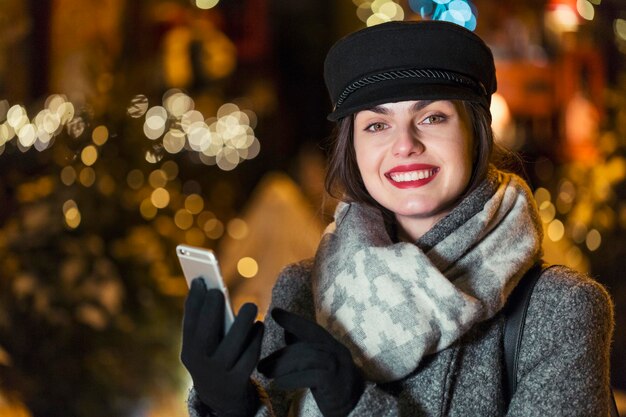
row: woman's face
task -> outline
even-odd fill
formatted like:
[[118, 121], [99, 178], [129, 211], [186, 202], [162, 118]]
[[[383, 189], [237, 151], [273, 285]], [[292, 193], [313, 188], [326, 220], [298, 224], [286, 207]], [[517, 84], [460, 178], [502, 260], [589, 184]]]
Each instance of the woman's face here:
[[466, 114], [459, 105], [451, 101], [405, 101], [377, 106], [371, 109], [358, 112], [355, 117], [354, 128], [354, 146], [358, 166], [366, 189], [377, 202], [394, 213], [400, 225], [414, 238], [419, 237], [450, 211], [469, 183], [472, 170], [473, 143]]

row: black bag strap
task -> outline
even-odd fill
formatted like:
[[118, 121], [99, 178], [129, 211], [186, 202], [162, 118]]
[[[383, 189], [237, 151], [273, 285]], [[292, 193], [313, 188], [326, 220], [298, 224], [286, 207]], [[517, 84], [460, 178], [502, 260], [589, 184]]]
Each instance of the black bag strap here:
[[507, 406], [516, 390], [517, 384], [517, 375], [519, 356], [519, 349], [521, 344], [528, 306], [533, 289], [543, 270], [543, 263], [537, 263], [524, 275], [509, 297], [505, 311], [504, 344], [504, 352], [506, 376], [505, 399]]
[[[533, 290], [539, 278], [546, 268], [541, 262], [534, 265], [522, 278], [510, 296], [505, 308], [504, 347], [505, 370], [506, 374], [504, 392], [505, 404], [507, 408], [514, 393], [517, 387], [517, 377], [519, 357], [519, 351], [523, 336], [523, 332], [530, 298]], [[611, 417], [619, 417], [615, 400], [612, 390], [610, 390], [610, 403], [609, 405]]]

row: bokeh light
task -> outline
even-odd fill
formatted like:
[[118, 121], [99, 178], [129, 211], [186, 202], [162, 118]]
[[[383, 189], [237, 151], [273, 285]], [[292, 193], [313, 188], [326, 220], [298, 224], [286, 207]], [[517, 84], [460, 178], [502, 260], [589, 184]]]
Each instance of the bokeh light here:
[[137, 190], [143, 186], [144, 182], [144, 176], [143, 172], [139, 169], [134, 169], [127, 173], [126, 180], [128, 185], [131, 189], [136, 190]]
[[578, 244], [582, 244], [585, 240], [587, 235], [587, 228], [584, 223], [574, 222], [571, 226], [569, 232], [570, 236], [571, 236], [573, 241]]
[[576, 246], [572, 246], [567, 250], [565, 258], [567, 264], [574, 268], [578, 267], [583, 261], [584, 257], [582, 251]]
[[76, 171], [72, 166], [66, 166], [61, 170], [60, 177], [61, 181], [64, 185], [69, 186], [73, 184], [76, 180], [77, 176]]
[[620, 42], [626, 42], [626, 19], [625, 19], [617, 18], [619, 19], [615, 19], [613, 26], [616, 37]]
[[167, 183], [167, 177], [164, 171], [160, 169], [156, 169], [151, 172], [148, 177], [148, 182], [150, 186], [156, 189], [157, 188], [165, 187]]
[[589, 0], [577, 0], [576, 4], [576, 8], [579, 15], [584, 19], [589, 20], [593, 20], [595, 13], [595, 12], [592, 2], [591, 4]]
[[[77, 116], [74, 105], [64, 96], [59, 94], [54, 94], [47, 97], [44, 103], [44, 108], [37, 112], [33, 118], [29, 116], [26, 108], [20, 104], [11, 104], [6, 100], [0, 100], [0, 117], [6, 120], [0, 124], [0, 148], [17, 137], [15, 144], [22, 153], [34, 148], [40, 152], [44, 151], [54, 142], [54, 138], [66, 128], [69, 135], [74, 138], [78, 138], [85, 131], [86, 123], [81, 115]], [[94, 143], [99, 144], [104, 143], [105, 139], [94, 139]]]
[[224, 226], [222, 222], [215, 218], [211, 218], [205, 223], [203, 228], [205, 233], [207, 237], [214, 240], [218, 240], [223, 236], [224, 232]]
[[187, 209], [181, 209], [175, 212], [174, 221], [177, 227], [182, 230], [186, 230], [193, 226], [193, 216]]
[[127, 114], [134, 118], [139, 118], [143, 116], [146, 112], [148, 108], [149, 104], [148, 98], [144, 94], [139, 94], [132, 98], [131, 102], [127, 110]]
[[198, 8], [203, 9], [210, 9], [216, 6], [219, 2], [219, 0], [195, 0], [195, 4]]
[[[256, 123], [256, 115], [251, 110], [242, 110], [234, 103], [225, 103], [219, 107], [216, 116], [207, 118], [199, 111], [194, 108], [195, 104], [193, 99], [179, 89], [170, 89], [163, 96], [163, 105], [150, 107], [145, 113], [145, 120], [143, 126], [144, 135], [149, 139], [155, 141], [162, 138], [162, 142], [146, 151], [146, 161], [153, 163], [159, 162], [163, 156], [163, 151], [171, 154], [175, 154], [187, 149], [198, 153], [201, 161], [207, 165], [216, 165], [221, 169], [227, 171], [234, 169], [243, 161], [255, 158], [260, 153], [260, 143], [253, 130]], [[129, 106], [134, 109], [139, 98], [135, 97]]]
[[93, 130], [92, 135], [92, 139], [93, 143], [99, 146], [100, 146], [104, 145], [107, 141], [109, 137], [109, 132], [107, 127], [102, 125], [98, 126]]
[[152, 219], [156, 216], [157, 212], [157, 207], [153, 204], [151, 199], [146, 199], [141, 202], [139, 209], [140, 213], [141, 214], [143, 218], [148, 219], [146, 220]]
[[203, 246], [206, 239], [204, 232], [198, 228], [194, 227], [185, 231], [185, 241], [189, 244], [195, 246]]
[[560, 220], [555, 219], [550, 222], [547, 228], [547, 234], [550, 240], [557, 242], [561, 240], [564, 236], [565, 232], [565, 228], [563, 224]]
[[558, 4], [546, 11], [546, 25], [552, 32], [559, 33], [576, 31], [579, 23], [577, 13], [569, 5], [563, 4]]
[[355, 5], [357, 5], [356, 13], [358, 18], [369, 26], [374, 26], [381, 23], [392, 21], [402, 21], [405, 17], [405, 12], [401, 5], [392, 0], [375, 0], [371, 1], [367, 0], [354, 0]]
[[205, 224], [210, 220], [216, 218], [215, 214], [210, 211], [206, 210], [204, 211], [203, 211], [197, 216], [196, 223], [198, 226], [204, 229]]
[[187, 211], [193, 214], [198, 214], [203, 210], [204, 206], [204, 200], [200, 195], [196, 194], [191, 194], [185, 198], [185, 202], [184, 204]]
[[551, 201], [545, 201], [539, 205], [539, 212], [541, 219], [543, 223], [550, 223], [555, 217], [556, 213], [556, 209], [554, 205]]
[[152, 192], [150, 201], [151, 201], [153, 205], [157, 208], [163, 208], [167, 207], [170, 201], [170, 195], [168, 191], [164, 188], [159, 187]]
[[96, 147], [92, 145], [89, 145], [82, 150], [81, 155], [81, 160], [84, 165], [89, 166], [93, 165], [96, 162], [98, 155]]
[[537, 188], [534, 194], [535, 199], [538, 205], [541, 205], [543, 202], [551, 200], [551, 196], [550, 192], [546, 188], [540, 187], [538, 188]]
[[146, 150], [145, 155], [145, 160], [150, 163], [156, 163], [160, 162], [163, 158], [163, 148], [162, 146], [157, 144]]
[[79, 174], [79, 181], [82, 185], [86, 187], [90, 187], [95, 183], [96, 179], [96, 174], [93, 168], [87, 166], [82, 169], [81, 170]]
[[602, 239], [599, 231], [595, 229], [591, 229], [593, 230], [590, 230], [586, 237], [586, 238], [585, 242], [587, 247], [590, 251], [594, 251], [598, 249], [600, 247]]
[[161, 169], [165, 175], [168, 181], [169, 181], [173, 180], [178, 176], [179, 170], [178, 164], [174, 161], [169, 160], [171, 161], [166, 161], [161, 165]]
[[75, 201], [73, 200], [67, 200], [63, 205], [63, 211], [65, 224], [70, 228], [73, 229], [77, 228], [81, 222], [81, 214]]
[[237, 270], [240, 275], [246, 278], [251, 278], [257, 275], [258, 271], [258, 264], [254, 258], [248, 257], [244, 257], [239, 260], [237, 264]]
[[248, 227], [247, 223], [243, 220], [238, 218], [234, 218], [228, 222], [227, 227], [227, 233], [234, 239], [240, 240], [245, 238], [248, 234]]
[[32, 146], [35, 142], [37, 138], [35, 125], [28, 123], [19, 128], [17, 133], [19, 142], [24, 148], [28, 148]]
[[104, 175], [99, 178], [97, 185], [98, 189], [100, 193], [106, 196], [110, 196], [116, 191], [117, 185], [114, 179], [109, 175]]
[[477, 9], [471, 1], [467, 0], [409, 0], [409, 6], [413, 12], [417, 13], [424, 19], [448, 21], [459, 25], [473, 31], [477, 28]]

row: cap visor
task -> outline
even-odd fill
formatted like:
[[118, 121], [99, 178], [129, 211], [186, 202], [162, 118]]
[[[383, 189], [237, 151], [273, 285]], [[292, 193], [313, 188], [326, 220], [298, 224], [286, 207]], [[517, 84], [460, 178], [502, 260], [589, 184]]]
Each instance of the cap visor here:
[[470, 88], [457, 85], [441, 84], [435, 84], [431, 81], [427, 84], [420, 84], [411, 79], [409, 83], [404, 80], [392, 80], [388, 82], [382, 82], [364, 87], [355, 91], [348, 96], [341, 105], [328, 115], [327, 119], [331, 121], [336, 121], [349, 115], [387, 103], [416, 100], [463, 100], [481, 102], [485, 102], [485, 97], [478, 94]]

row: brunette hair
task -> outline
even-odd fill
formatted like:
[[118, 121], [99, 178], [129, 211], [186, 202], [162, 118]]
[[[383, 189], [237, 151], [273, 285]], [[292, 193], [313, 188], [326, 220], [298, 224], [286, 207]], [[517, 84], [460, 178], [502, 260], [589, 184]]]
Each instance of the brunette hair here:
[[[330, 196], [348, 201], [365, 203], [377, 207], [382, 208], [371, 196], [366, 189], [357, 164], [353, 141], [354, 121], [354, 114], [343, 118], [338, 121], [332, 141], [324, 187]], [[474, 156], [471, 179], [461, 199], [480, 184], [486, 176], [489, 164], [498, 162], [494, 156], [494, 138], [491, 126], [491, 114], [487, 108], [477, 103], [466, 101], [456, 101], [466, 113], [474, 143]]]

